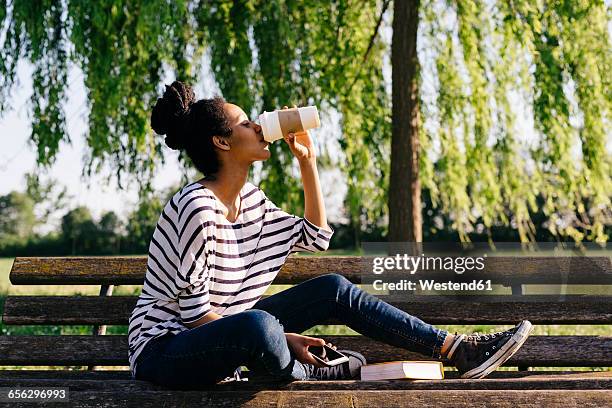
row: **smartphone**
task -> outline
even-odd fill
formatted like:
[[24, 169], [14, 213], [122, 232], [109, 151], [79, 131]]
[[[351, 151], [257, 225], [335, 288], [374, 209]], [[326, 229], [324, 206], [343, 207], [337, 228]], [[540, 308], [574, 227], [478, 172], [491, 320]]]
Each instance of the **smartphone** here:
[[328, 346], [324, 345], [325, 346], [309, 346], [308, 350], [313, 356], [316, 360], [326, 366], [333, 366], [344, 363], [349, 361], [348, 357]]

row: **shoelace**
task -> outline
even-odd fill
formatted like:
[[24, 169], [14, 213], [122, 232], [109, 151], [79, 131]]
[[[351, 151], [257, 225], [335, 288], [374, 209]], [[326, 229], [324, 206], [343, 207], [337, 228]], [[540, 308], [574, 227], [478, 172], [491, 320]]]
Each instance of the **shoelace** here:
[[[479, 341], [482, 339], [486, 340], [493, 339], [497, 337], [505, 336], [509, 336], [512, 334], [510, 329], [507, 331], [503, 331], [485, 334], [481, 336], [479, 332], [475, 332], [469, 335], [462, 334], [460, 335], [455, 331], [455, 338], [448, 351], [446, 357], [447, 359], [452, 361], [452, 358], [455, 352], [459, 345], [463, 341], [470, 341], [474, 340]], [[495, 349], [495, 346], [492, 347]]]
[[241, 374], [242, 372], [242, 368], [241, 366], [237, 368], [236, 369], [231, 377], [229, 376], [222, 380], [223, 382], [238, 381], [248, 381], [248, 378], [242, 378]]
[[503, 331], [485, 334], [481, 335], [479, 332], [475, 332], [465, 338], [468, 340], [473, 340], [480, 341], [481, 339], [488, 340], [489, 340], [489, 338], [493, 339], [498, 336], [510, 336], [512, 332], [508, 331]]

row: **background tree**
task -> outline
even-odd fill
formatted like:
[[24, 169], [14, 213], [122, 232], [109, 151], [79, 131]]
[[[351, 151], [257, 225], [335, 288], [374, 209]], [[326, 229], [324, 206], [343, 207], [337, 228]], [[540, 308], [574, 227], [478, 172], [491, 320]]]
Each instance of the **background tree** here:
[[390, 242], [422, 242], [421, 186], [419, 176], [419, 106], [417, 38], [419, 23], [419, 0], [394, 1], [393, 30], [391, 60], [393, 73], [392, 80], [393, 129], [391, 144], [391, 167], [389, 191], [389, 231], [388, 238]]
[[137, 206], [128, 217], [126, 228], [127, 235], [126, 237], [125, 248], [128, 252], [135, 253], [146, 253], [164, 204], [158, 194], [150, 193], [146, 193], [141, 197]]
[[0, 197], [0, 246], [5, 246], [25, 243], [28, 238], [32, 235], [36, 222], [36, 217], [34, 213], [34, 202], [27, 194], [18, 192], [12, 192], [8, 194]]
[[98, 239], [96, 245], [100, 253], [109, 254], [121, 253], [121, 239], [123, 234], [121, 221], [115, 212], [109, 211], [102, 215], [98, 224]]
[[59, 181], [55, 179], [49, 179], [45, 180], [41, 178], [41, 174], [32, 172], [25, 175], [26, 188], [25, 193], [32, 199], [35, 204], [35, 211], [38, 225], [48, 223], [49, 218], [66, 207], [72, 197], [68, 194], [66, 186], [61, 185]]
[[90, 253], [95, 246], [97, 233], [97, 226], [93, 219], [89, 209], [80, 205], [63, 216], [61, 222], [61, 229], [62, 235], [69, 246], [71, 255], [75, 255], [79, 253]]

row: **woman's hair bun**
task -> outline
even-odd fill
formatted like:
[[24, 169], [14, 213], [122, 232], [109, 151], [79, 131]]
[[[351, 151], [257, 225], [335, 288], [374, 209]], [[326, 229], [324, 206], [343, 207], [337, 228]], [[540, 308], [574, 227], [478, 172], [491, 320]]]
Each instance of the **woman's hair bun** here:
[[195, 95], [192, 87], [179, 81], [174, 81], [170, 86], [166, 85], [163, 97], [158, 99], [153, 109], [151, 119], [151, 125], [154, 131], [160, 135], [166, 135], [165, 141], [168, 147], [177, 150], [183, 149], [185, 145], [185, 133], [183, 130], [188, 119], [189, 108], [195, 101]]

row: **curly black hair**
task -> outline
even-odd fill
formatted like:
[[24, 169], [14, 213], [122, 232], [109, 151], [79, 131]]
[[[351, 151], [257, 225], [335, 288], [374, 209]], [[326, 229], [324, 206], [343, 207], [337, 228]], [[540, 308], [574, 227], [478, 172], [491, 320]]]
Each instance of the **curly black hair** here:
[[195, 95], [192, 87], [179, 81], [174, 81], [169, 87], [167, 84], [163, 97], [158, 99], [152, 111], [151, 120], [151, 126], [158, 135], [166, 135], [165, 142], [168, 147], [175, 150], [184, 150], [197, 169], [206, 176], [211, 176], [218, 172], [220, 164], [212, 140], [212, 136], [229, 137], [232, 133], [229, 123], [224, 111], [223, 106], [226, 101], [221, 96], [216, 96], [211, 99], [202, 99], [195, 102]]

